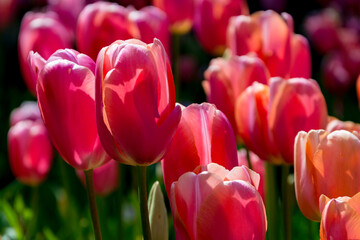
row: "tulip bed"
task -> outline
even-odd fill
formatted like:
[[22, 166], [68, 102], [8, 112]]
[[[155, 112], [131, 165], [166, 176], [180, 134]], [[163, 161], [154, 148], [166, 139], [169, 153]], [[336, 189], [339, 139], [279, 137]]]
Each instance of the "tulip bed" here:
[[97, 239], [200, 239], [265, 239], [276, 240], [307, 239], [360, 239], [360, 2], [349, 0], [310, 1], [182, 0], [117, 0], [113, 2], [90, 0], [0, 1], [0, 99], [3, 103], [0, 112], [0, 240], [21, 239]]

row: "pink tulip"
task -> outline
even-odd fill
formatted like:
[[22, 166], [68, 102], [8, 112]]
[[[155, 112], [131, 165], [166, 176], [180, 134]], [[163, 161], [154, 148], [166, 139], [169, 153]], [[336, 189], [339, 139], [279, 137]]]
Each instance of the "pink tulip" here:
[[324, 195], [321, 195], [320, 200], [321, 221], [320, 232], [320, 237], [322, 240], [333, 239], [360, 239], [360, 193], [358, 193], [352, 197], [341, 197], [330, 199]]
[[159, 40], [154, 39], [154, 43], [148, 45], [138, 40], [132, 39], [125, 41], [117, 41], [107, 47], [103, 48], [99, 54], [96, 65], [96, 110], [99, 135], [105, 149], [112, 158], [126, 164], [146, 166], [160, 161], [166, 152], [180, 120], [181, 116], [181, 106], [175, 106], [175, 89], [170, 64], [164, 48]]
[[77, 46], [80, 52], [82, 52], [88, 55], [95, 60], [98, 54], [101, 49], [117, 40], [125, 40], [131, 38], [139, 38], [139, 31], [136, 25], [127, 18], [131, 10], [123, 7], [115, 3], [102, 2], [100, 1], [86, 6], [81, 12], [78, 20], [76, 37], [77, 39]]
[[278, 164], [282, 162], [277, 148], [274, 142], [273, 137], [269, 129], [268, 121], [269, 101], [270, 90], [269, 86], [256, 82], [254, 82], [251, 86], [246, 89], [237, 99], [235, 107], [235, 118], [237, 125], [237, 130], [240, 137], [247, 147], [248, 149], [252, 151], [262, 159]]
[[230, 169], [238, 165], [237, 158], [237, 153], [235, 137], [230, 124], [225, 116], [221, 111], [217, 110], [215, 106], [207, 103], [201, 104], [193, 104], [187, 107], [183, 107], [182, 113], [182, 117], [169, 149], [163, 160], [163, 170], [165, 186], [168, 194], [170, 193], [171, 184], [176, 181], [183, 174], [187, 172], [192, 171], [199, 165], [205, 165], [211, 163], [216, 163]]
[[170, 54], [170, 47], [171, 49], [170, 42], [169, 21], [167, 15], [163, 11], [158, 8], [151, 6], [147, 6], [138, 11], [135, 10], [130, 12], [129, 17], [130, 21], [134, 22], [138, 26], [140, 36], [139, 37], [140, 40], [146, 43], [152, 43], [154, 38], [158, 38], [162, 43], [165, 48], [167, 53]]
[[230, 59], [226, 60], [222, 58], [217, 58], [211, 61], [210, 65], [204, 74], [205, 78], [203, 85], [208, 101], [215, 104], [219, 110], [221, 110], [228, 118], [234, 130], [236, 130], [236, 126], [234, 114], [234, 108], [236, 100], [243, 91], [255, 81], [260, 83], [267, 84], [270, 76], [265, 65], [262, 60], [256, 57], [246, 56], [231, 56]]
[[[254, 171], [260, 175], [260, 178], [258, 190], [263, 200], [265, 201], [265, 164], [264, 160], [260, 159], [255, 153], [251, 152], [249, 152], [251, 166], [253, 171]], [[248, 165], [247, 154], [245, 149], [242, 149], [238, 151], [238, 158], [239, 166], [244, 165], [248, 167], [250, 167]]]
[[356, 135], [344, 130], [335, 131], [330, 133], [323, 130], [312, 130], [308, 133], [302, 131], [298, 133], [295, 142], [295, 160], [294, 164], [295, 170], [295, 186], [296, 198], [300, 209], [305, 216], [310, 219], [316, 221], [320, 221], [319, 198], [322, 193], [330, 198], [335, 198], [343, 196], [352, 196], [360, 191], [360, 175], [358, 170], [360, 166], [360, 140]]
[[355, 131], [359, 133], [360, 135], [360, 124], [352, 122], [353, 121], [342, 121], [333, 117], [331, 117], [328, 122], [326, 129], [326, 131], [331, 132], [338, 130], [345, 130], [351, 132]]
[[196, 2], [194, 20], [194, 29], [197, 37], [199, 41], [205, 50], [209, 52], [214, 54], [221, 55], [226, 47], [226, 31], [229, 23], [229, 19], [233, 16], [242, 15], [240, 14], [248, 15], [249, 11], [246, 1], [242, 0], [230, 0], [226, 1], [218, 0], [198, 0]]
[[293, 148], [295, 138], [299, 131], [309, 131], [312, 129], [325, 129], [328, 121], [328, 114], [325, 100], [318, 85], [315, 80], [299, 78], [294, 78], [287, 80], [279, 78], [274, 78], [270, 80], [270, 94], [268, 118], [270, 131], [273, 136], [274, 142], [282, 157], [286, 163], [293, 164], [294, 148]]
[[[112, 160], [110, 160], [110, 161], [99, 167], [94, 169], [93, 172], [94, 190], [96, 195], [104, 196], [108, 195], [117, 189], [117, 188], [119, 184], [119, 166], [117, 162]], [[79, 178], [84, 185], [85, 186], [86, 185], [84, 172], [82, 171], [77, 170], [76, 173]]]
[[259, 183], [259, 175], [244, 166], [234, 168], [230, 171], [219, 165], [212, 163], [201, 168], [202, 172], [188, 172], [182, 175], [177, 182], [172, 183], [170, 197], [170, 201], [173, 214], [176, 239], [222, 239], [227, 240], [234, 239], [265, 239], [267, 226], [266, 215], [264, 205], [261, 197], [257, 190]]
[[194, 10], [195, 4], [195, 0], [184, 0], [180, 1], [176, 0], [152, 0], [154, 6], [158, 7], [166, 13], [170, 21], [171, 31], [176, 34], [184, 34], [191, 30], [193, 23]]
[[57, 51], [50, 57], [41, 71], [39, 71], [39, 76], [37, 86], [37, 92], [38, 102], [42, 117], [47, 128], [50, 136], [57, 150], [67, 163], [76, 169], [81, 170], [88, 170], [100, 166], [110, 159], [105, 152], [100, 142], [96, 126], [95, 103], [95, 78], [94, 74], [95, 64], [93, 60], [87, 56], [79, 53], [74, 50], [65, 49]]
[[29, 12], [23, 17], [19, 34], [18, 45], [19, 57], [21, 70], [27, 86], [31, 93], [36, 94], [36, 82], [37, 80], [31, 72], [28, 62], [28, 56], [30, 51], [38, 52], [46, 61], [57, 49], [68, 48], [72, 46], [71, 34], [62, 24], [59, 20], [58, 16], [54, 12], [40, 13]]
[[11, 127], [8, 133], [8, 147], [11, 170], [17, 179], [22, 183], [27, 185], [36, 186], [45, 180], [50, 170], [53, 159], [53, 152], [51, 143], [48, 137], [47, 131], [41, 120], [34, 121], [28, 120], [24, 120], [17, 123]]
[[24, 120], [29, 120], [34, 121], [39, 120], [42, 118], [41, 117], [37, 102], [27, 101], [26, 101], [22, 103], [21, 106], [15, 109], [11, 112], [10, 119], [10, 126], [14, 126], [17, 123]]

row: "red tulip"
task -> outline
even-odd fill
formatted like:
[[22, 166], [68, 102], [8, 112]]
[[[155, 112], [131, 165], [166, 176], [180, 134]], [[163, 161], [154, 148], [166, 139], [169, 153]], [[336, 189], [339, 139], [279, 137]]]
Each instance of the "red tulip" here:
[[205, 165], [211, 163], [216, 163], [230, 169], [238, 165], [236, 143], [233, 131], [227, 119], [223, 113], [215, 108], [215, 106], [207, 103], [201, 104], [193, 104], [182, 110], [182, 117], [169, 149], [163, 160], [163, 170], [165, 186], [169, 195], [171, 184], [179, 178], [183, 174], [187, 172], [192, 171], [199, 165]]
[[320, 232], [320, 237], [322, 240], [333, 239], [360, 239], [360, 193], [358, 193], [352, 197], [339, 197], [335, 199], [330, 199], [324, 195], [321, 195], [320, 200], [321, 221]]
[[335, 131], [330, 133], [323, 130], [313, 130], [308, 133], [302, 131], [298, 133], [295, 142], [295, 163], [295, 189], [297, 201], [300, 209], [305, 216], [310, 219], [316, 221], [320, 221], [319, 198], [322, 193], [330, 198], [336, 198], [342, 196], [352, 196], [360, 191], [360, 174], [358, 170], [360, 166], [360, 140], [356, 135], [344, 130]]
[[48, 59], [57, 49], [68, 48], [72, 46], [71, 34], [62, 24], [55, 13], [51, 12], [43, 13], [28, 12], [24, 17], [22, 21], [19, 34], [18, 45], [19, 57], [21, 70], [27, 86], [30, 91], [31, 92], [36, 95], [36, 84], [37, 78], [34, 78], [29, 67], [28, 61], [28, 56], [30, 51], [38, 52], [44, 59]]
[[170, 54], [170, 47], [171, 49], [170, 42], [169, 21], [167, 15], [163, 11], [158, 8], [151, 6], [147, 6], [138, 11], [135, 10], [130, 12], [129, 17], [130, 21], [134, 22], [138, 26], [140, 36], [139, 37], [140, 40], [146, 43], [152, 43], [154, 38], [158, 38], [162, 43], [165, 48], [167, 53]]
[[106, 151], [114, 159], [126, 164], [147, 166], [161, 160], [167, 150], [181, 117], [181, 106], [175, 106], [175, 89], [170, 64], [164, 48], [159, 40], [155, 39], [153, 43], [148, 45], [138, 40], [132, 39], [125, 41], [116, 41], [111, 45], [102, 49], [98, 56], [96, 70], [96, 110], [99, 135]]
[[[119, 184], [119, 167], [117, 162], [112, 160], [110, 160], [110, 161], [99, 167], [94, 169], [93, 171], [93, 175], [94, 187], [95, 194], [99, 195], [104, 196], [108, 195], [114, 191], [115, 191]], [[77, 175], [80, 179], [83, 184], [86, 185], [84, 172], [82, 171], [77, 170], [76, 173]]]
[[4, 1], [0, 1], [0, 30], [8, 26], [16, 13], [17, 9], [18, 1], [16, 0], [8, 0]]
[[221, 55], [226, 47], [226, 31], [231, 17], [243, 14], [248, 15], [249, 11], [246, 1], [242, 0], [230, 0], [226, 1], [218, 0], [198, 0], [196, 2], [194, 20], [194, 29], [197, 37], [199, 41], [205, 50], [211, 53]]
[[236, 167], [229, 171], [217, 164], [211, 163], [195, 172], [188, 172], [182, 175], [177, 182], [172, 183], [170, 197], [170, 201], [173, 214], [176, 239], [222, 239], [227, 240], [234, 239], [265, 239], [267, 226], [265, 208], [261, 197], [257, 190], [259, 182], [259, 175], [244, 166], [240, 167]]
[[360, 107], [360, 73], [357, 79], [356, 85], [356, 89], [359, 105]]
[[37, 102], [27, 101], [26, 101], [22, 103], [21, 106], [15, 109], [11, 112], [10, 119], [10, 126], [14, 126], [17, 123], [24, 120], [29, 120], [34, 121], [39, 120], [42, 118], [41, 117]]
[[273, 136], [274, 142], [285, 162], [291, 164], [294, 162], [294, 141], [296, 136], [299, 131], [309, 131], [312, 129], [325, 129], [328, 121], [328, 115], [325, 100], [316, 81], [300, 78], [295, 78], [287, 80], [279, 78], [273, 78], [270, 82], [270, 94], [268, 118], [270, 131]]
[[195, 4], [195, 0], [184, 0], [180, 1], [176, 0], [152, 0], [154, 6], [158, 7], [166, 13], [170, 21], [171, 28], [171, 32], [178, 34], [184, 34], [191, 30], [193, 23], [194, 8]]
[[234, 130], [236, 130], [236, 126], [234, 114], [234, 108], [236, 100], [243, 91], [255, 81], [260, 83], [267, 84], [268, 80], [270, 77], [266, 67], [262, 60], [256, 57], [246, 56], [231, 56], [231, 58], [227, 60], [221, 58], [217, 58], [211, 61], [209, 67], [205, 72], [205, 81], [202, 83], [209, 102], [215, 104], [219, 110], [221, 110], [228, 118]]
[[22, 183], [27, 185], [36, 186], [45, 180], [51, 168], [53, 157], [53, 152], [51, 143], [48, 137], [47, 131], [41, 120], [34, 121], [28, 120], [24, 120], [17, 123], [11, 127], [8, 133], [8, 149], [11, 169], [16, 178]]
[[97, 167], [109, 160], [109, 159], [102, 146], [99, 139], [96, 126], [95, 103], [95, 78], [94, 74], [95, 64], [92, 59], [85, 55], [72, 50], [67, 49], [65, 50], [60, 50], [53, 54], [46, 63], [43, 69], [39, 72], [39, 76], [37, 86], [37, 92], [38, 102], [42, 117], [47, 128], [50, 136], [56, 148], [65, 161], [77, 170], [89, 170]]
[[115, 3], [101, 2], [96, 2], [88, 5], [82, 10], [78, 19], [76, 39], [77, 37], [77, 46], [80, 52], [82, 52], [88, 55], [95, 60], [100, 50], [104, 47], [119, 39], [124, 40], [131, 38], [139, 38], [139, 31], [136, 25], [128, 19], [128, 14], [130, 13], [130, 9], [125, 8]]

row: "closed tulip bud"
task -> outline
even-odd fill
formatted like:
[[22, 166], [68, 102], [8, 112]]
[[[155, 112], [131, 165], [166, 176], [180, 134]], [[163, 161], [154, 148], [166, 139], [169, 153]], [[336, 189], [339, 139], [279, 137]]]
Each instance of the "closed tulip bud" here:
[[194, 20], [194, 29], [197, 37], [199, 41], [205, 50], [213, 54], [221, 55], [226, 47], [226, 33], [230, 18], [234, 16], [241, 15], [248, 15], [249, 13], [248, 7], [246, 1], [242, 0], [231, 0], [227, 1], [215, 0], [198, 0], [196, 2]]
[[298, 34], [294, 34], [291, 40], [291, 62], [290, 69], [288, 75], [289, 78], [296, 78], [300, 77], [305, 78], [311, 78], [311, 57], [309, 45], [308, 40], [303, 36]]
[[27, 185], [36, 186], [45, 180], [50, 170], [53, 159], [53, 152], [51, 143], [48, 137], [47, 130], [40, 119], [36, 121], [24, 120], [17, 123], [11, 127], [8, 133], [8, 147], [11, 170], [17, 179], [22, 183]]
[[356, 135], [344, 130], [335, 131], [330, 133], [323, 130], [313, 130], [308, 133], [302, 131], [297, 134], [294, 147], [295, 169], [295, 186], [296, 198], [300, 209], [306, 217], [314, 221], [320, 221], [319, 198], [322, 193], [330, 198], [336, 198], [342, 196], [352, 196], [360, 191], [360, 175], [358, 170], [360, 166], [360, 141]]
[[175, 106], [175, 89], [170, 64], [164, 48], [159, 40], [154, 39], [154, 43], [148, 45], [138, 40], [132, 39], [125, 41], [116, 41], [111, 45], [102, 49], [98, 56], [96, 70], [96, 110], [99, 135], [105, 149], [112, 158], [125, 164], [146, 166], [160, 161], [166, 152], [180, 120], [181, 116], [181, 106]]
[[269, 111], [268, 115], [269, 127], [275, 143], [282, 157], [287, 164], [294, 164], [294, 144], [295, 138], [299, 131], [309, 131], [313, 129], [325, 129], [328, 121], [328, 116], [326, 104], [324, 97], [321, 92], [320, 88], [315, 80], [310, 79], [296, 78], [286, 80], [279, 78], [273, 78], [270, 82], [270, 90]]
[[341, 197], [330, 199], [326, 195], [321, 195], [320, 200], [321, 221], [320, 230], [320, 236], [321, 240], [340, 239], [360, 239], [360, 193], [358, 193], [352, 197]]
[[208, 102], [212, 103], [227, 116], [234, 130], [236, 130], [236, 126], [234, 114], [234, 109], [236, 100], [243, 91], [255, 81], [260, 83], [267, 84], [270, 76], [265, 65], [262, 60], [256, 57], [246, 56], [235, 56], [233, 55], [227, 60], [223, 58], [217, 58], [211, 61], [210, 65], [204, 74], [205, 76], [205, 81], [203, 81], [203, 85], [207, 98]]
[[18, 43], [19, 58], [21, 70], [26, 84], [29, 90], [32, 94], [36, 95], [36, 83], [37, 79], [31, 72], [28, 62], [28, 56], [30, 51], [38, 52], [46, 61], [57, 49], [70, 48], [72, 45], [71, 33], [67, 30], [59, 20], [57, 15], [54, 12], [40, 13], [29, 12], [23, 17], [20, 29]]
[[14, 126], [17, 123], [24, 120], [29, 120], [34, 121], [41, 120], [41, 117], [37, 102], [30, 101], [26, 101], [22, 103], [21, 106], [15, 109], [11, 112], [10, 119], [10, 126]]
[[158, 7], [166, 13], [170, 21], [170, 28], [172, 33], [177, 34], [185, 34], [191, 30], [193, 23], [195, 0], [184, 0], [180, 1], [176, 0], [152, 0], [154, 6]]
[[100, 1], [86, 6], [81, 12], [78, 19], [76, 36], [78, 49], [89, 56], [94, 60], [96, 60], [98, 54], [101, 49], [117, 40], [124, 40], [132, 38], [139, 38], [139, 31], [136, 25], [128, 19], [128, 14], [130, 13], [130, 9], [125, 8], [115, 3], [102, 2]]
[[219, 165], [212, 163], [198, 169], [194, 172], [188, 172], [182, 175], [177, 182], [173, 183], [171, 188], [170, 201], [173, 214], [176, 239], [222, 239], [227, 240], [234, 239], [265, 239], [267, 226], [265, 208], [261, 197], [257, 190], [259, 182], [259, 175], [244, 166], [234, 168], [230, 171]]
[[169, 151], [163, 159], [163, 170], [165, 186], [169, 195], [171, 184], [179, 178], [183, 174], [187, 172], [192, 171], [199, 165], [205, 165], [211, 163], [216, 163], [230, 169], [238, 165], [237, 158], [237, 152], [236, 143], [233, 131], [225, 115], [213, 105], [208, 103], [201, 104], [193, 104], [182, 110], [182, 117], [169, 149]]
[[[95, 195], [96, 194], [101, 196], [105, 196], [110, 194], [114, 191], [116, 190], [119, 185], [119, 166], [117, 162], [113, 160], [110, 160], [110, 161], [101, 166], [94, 169], [93, 172], [93, 177]], [[85, 186], [86, 185], [84, 171], [77, 170], [76, 173], [79, 178], [84, 185]]]
[[95, 168], [101, 165], [110, 159], [105, 152], [100, 142], [96, 126], [95, 101], [95, 78], [94, 74], [95, 64], [93, 60], [87, 56], [79, 53], [74, 50], [67, 49], [58, 51], [51, 56], [39, 73], [37, 88], [37, 94], [39, 106], [43, 120], [48, 130], [53, 143], [60, 154], [66, 162], [76, 169], [81, 170], [87, 170]]
[[331, 132], [338, 130], [345, 130], [351, 132], [353, 132], [354, 131], [359, 133], [360, 135], [360, 124], [352, 122], [353, 121], [342, 121], [333, 117], [330, 117], [326, 129], [326, 131]]
[[149, 219], [152, 239], [162, 240], [166, 240], [169, 238], [168, 229], [168, 217], [163, 195], [158, 181], [156, 181], [153, 185], [150, 191], [149, 196], [148, 203], [149, 215]]

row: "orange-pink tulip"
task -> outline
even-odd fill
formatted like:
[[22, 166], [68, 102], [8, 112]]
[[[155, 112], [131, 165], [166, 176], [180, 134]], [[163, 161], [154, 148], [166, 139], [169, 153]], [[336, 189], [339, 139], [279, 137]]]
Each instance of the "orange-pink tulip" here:
[[99, 135], [105, 149], [112, 158], [126, 164], [147, 166], [161, 160], [168, 148], [171, 140], [176, 130], [181, 117], [181, 109], [179, 105], [175, 106], [175, 89], [170, 64], [164, 48], [159, 40], [155, 39], [153, 43], [148, 45], [138, 40], [133, 39], [125, 41], [117, 41], [107, 47], [103, 48], [99, 54], [96, 64], [96, 110]]
[[244, 166], [234, 168], [230, 171], [219, 165], [212, 163], [196, 170], [196, 173], [192, 172], [188, 172], [182, 175], [177, 182], [174, 182], [171, 188], [170, 201], [173, 215], [176, 238], [180, 240], [187, 239], [222, 239], [226, 240], [245, 239], [265, 239], [267, 226], [266, 215], [264, 205], [261, 197], [257, 190], [259, 183], [259, 175], [251, 170]]
[[323, 130], [312, 130], [308, 133], [302, 131], [297, 134], [294, 147], [295, 149], [295, 188], [297, 201], [300, 209], [305, 216], [310, 219], [316, 221], [320, 221], [319, 198], [322, 193], [330, 198], [335, 198], [343, 196], [352, 196], [360, 191], [360, 174], [358, 170], [360, 166], [360, 140], [356, 135], [344, 130], [335, 131], [330, 133]]
[[35, 121], [29, 120], [25, 120], [18, 122], [9, 129], [8, 136], [8, 147], [11, 170], [15, 176], [21, 183], [33, 186], [36, 186], [45, 180], [50, 170], [53, 159], [53, 152], [50, 140], [46, 128], [41, 119]]
[[238, 165], [237, 158], [237, 151], [235, 138], [231, 126], [224, 114], [213, 105], [208, 103], [201, 104], [193, 104], [185, 108], [183, 107], [181, 119], [177, 130], [170, 146], [169, 151], [165, 156], [162, 162], [165, 186], [169, 195], [171, 184], [179, 178], [183, 174], [187, 172], [192, 171], [199, 165], [205, 165], [211, 163], [216, 163], [230, 169]]
[[248, 15], [249, 13], [247, 2], [243, 0], [230, 0], [226, 1], [220, 0], [197, 0], [195, 5], [194, 26], [195, 33], [199, 41], [204, 49], [209, 52], [213, 54], [221, 55], [226, 47], [226, 33], [229, 22], [229, 20], [231, 17], [243, 14]]
[[321, 195], [319, 202], [321, 214], [320, 236], [321, 240], [340, 239], [360, 239], [360, 192], [352, 197], [341, 197], [330, 199], [326, 195]]
[[235, 132], [236, 126], [234, 114], [234, 109], [236, 100], [243, 91], [255, 81], [260, 83], [267, 84], [270, 76], [265, 65], [262, 60], [256, 57], [248, 56], [231, 56], [228, 60], [221, 58], [217, 58], [211, 61], [210, 65], [204, 74], [205, 78], [203, 85], [207, 98], [208, 102], [212, 103], [227, 116]]
[[331, 132], [338, 130], [346, 130], [351, 132], [355, 131], [359, 133], [360, 135], [360, 124], [352, 122], [353, 121], [342, 121], [333, 117], [329, 117], [329, 120], [326, 129], [326, 131]]
[[40, 70], [37, 85], [37, 92], [38, 102], [42, 117], [51, 137], [53, 143], [60, 154], [66, 162], [76, 169], [81, 170], [88, 170], [100, 166], [110, 159], [105, 152], [100, 142], [96, 125], [95, 102], [95, 74], [94, 76], [95, 65], [94, 61], [89, 57], [74, 50], [67, 49], [55, 52], [47, 61], [44, 67]]

